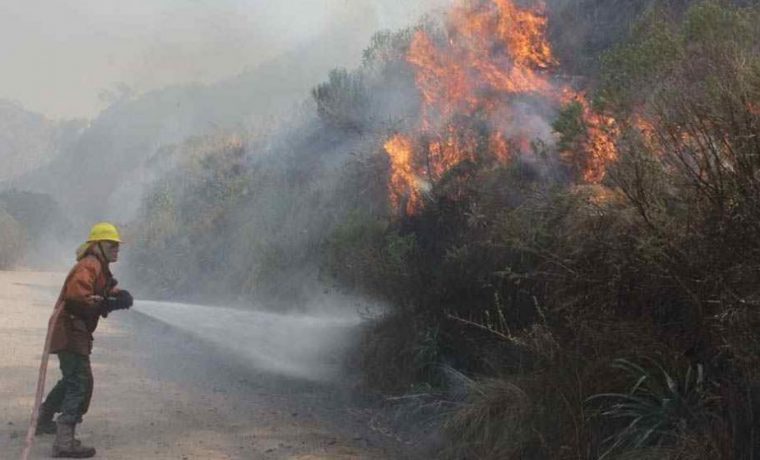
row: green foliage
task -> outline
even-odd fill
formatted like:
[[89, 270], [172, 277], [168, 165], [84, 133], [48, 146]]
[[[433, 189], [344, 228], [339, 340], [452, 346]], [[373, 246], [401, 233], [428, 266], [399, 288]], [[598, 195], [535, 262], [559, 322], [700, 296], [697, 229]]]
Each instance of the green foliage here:
[[602, 66], [600, 56], [622, 43], [630, 40], [639, 30], [642, 16], [663, 18], [663, 23], [676, 17], [695, 0], [639, 0], [635, 1], [621, 0], [546, 0], [550, 41], [553, 49], [566, 74], [581, 75], [596, 79]]
[[389, 228], [387, 223], [369, 218], [353, 211], [343, 223], [339, 224], [328, 238], [325, 247], [323, 267], [333, 279], [339, 281], [343, 289], [365, 292], [383, 298], [401, 306], [408, 305], [407, 289], [411, 283], [413, 266], [413, 259], [416, 247], [414, 234], [401, 235]]
[[[218, 292], [222, 287], [215, 284], [223, 273], [222, 262], [216, 254], [226, 243], [224, 226], [228, 225], [228, 214], [234, 206], [246, 197], [246, 171], [242, 164], [244, 151], [241, 144], [223, 137], [191, 140], [179, 148], [184, 155], [175, 174], [156, 184], [144, 198], [139, 218], [130, 228], [130, 238], [135, 244], [129, 254], [128, 266], [140, 268], [132, 271], [133, 281], [159, 296], [174, 295], [180, 296], [195, 292], [196, 285]], [[201, 273], [218, 273], [204, 278]]]
[[621, 107], [628, 106], [647, 94], [646, 86], [657, 84], [660, 78], [665, 78], [680, 57], [681, 51], [677, 39], [670, 30], [670, 24], [652, 18], [651, 33], [645, 34], [641, 40], [634, 45], [626, 44], [602, 56], [603, 68], [602, 79], [599, 97], [606, 102]]
[[370, 41], [370, 45], [363, 51], [363, 66], [369, 69], [395, 62], [403, 61], [408, 50], [415, 29], [406, 29], [399, 32], [383, 31], [374, 34]]
[[406, 313], [380, 317], [368, 325], [359, 354], [358, 364], [362, 371], [364, 380], [368, 386], [389, 393], [399, 393], [425, 391], [430, 391], [432, 387], [439, 387], [444, 383], [440, 365], [442, 356], [440, 332], [435, 324], [422, 317]]
[[[734, 60], [748, 58], [746, 52], [753, 54], [758, 32], [758, 13], [756, 8], [743, 8], [727, 7], [716, 1], [703, 1], [689, 9], [682, 23], [667, 22], [659, 10], [655, 10], [640, 22], [631, 41], [620, 45], [603, 56], [600, 91], [600, 98], [618, 111], [631, 110], [648, 100], [658, 97], [659, 92], [675, 84], [682, 84], [684, 80], [709, 81], [712, 74], [724, 72], [739, 63]], [[677, 88], [678, 93], [690, 92], [686, 87]]]
[[[605, 440], [610, 445], [599, 459], [606, 458], [620, 450], [640, 449], [653, 446], [659, 447], [667, 443], [671, 444], [685, 432], [694, 431], [700, 432], [702, 436], [709, 436], [705, 432], [718, 417], [713, 411], [718, 398], [711, 394], [712, 390], [705, 378], [703, 365], [689, 366], [682, 379], [676, 379], [660, 366], [655, 364], [656, 373], [651, 372], [637, 364], [624, 359], [617, 359], [612, 366], [624, 371], [635, 381], [627, 393], [610, 393], [594, 395], [588, 401], [604, 401], [600, 414], [603, 419], [612, 419], [612, 422], [622, 421], [626, 423], [625, 427]], [[712, 446], [712, 452], [717, 452], [716, 446]]]
[[329, 272], [331, 276], [341, 280], [348, 288], [355, 288], [360, 284], [359, 276], [365, 276], [373, 271], [377, 265], [376, 261], [382, 250], [385, 226], [381, 221], [377, 221], [352, 213], [344, 222], [338, 225], [328, 239], [326, 244], [325, 267]]
[[682, 27], [682, 36], [685, 44], [689, 47], [695, 45], [702, 47], [730, 48], [737, 51], [752, 49], [757, 45], [758, 20], [758, 10], [750, 8], [731, 8], [722, 3], [715, 0], [702, 2], [689, 10]]
[[385, 249], [389, 270], [396, 272], [402, 272], [409, 262], [410, 256], [414, 253], [416, 245], [415, 240], [415, 235], [411, 234], [405, 235], [392, 234], [386, 235], [385, 241]]
[[414, 84], [414, 75], [406, 59], [406, 53], [415, 31], [426, 26], [420, 25], [395, 32], [379, 32], [372, 37], [370, 44], [364, 51], [362, 65], [356, 70], [335, 69], [330, 72], [327, 81], [313, 88], [311, 94], [316, 105], [318, 117], [329, 126], [349, 135], [376, 135], [382, 133], [400, 120], [418, 115], [417, 89]]
[[367, 92], [364, 82], [364, 76], [360, 73], [350, 73], [344, 69], [334, 69], [329, 74], [328, 82], [320, 84], [312, 90], [312, 95], [317, 105], [317, 113], [322, 120], [331, 125], [343, 130], [360, 132], [364, 130], [368, 121], [365, 118], [369, 103]]
[[552, 126], [554, 130], [560, 136], [556, 147], [561, 151], [567, 151], [579, 147], [578, 143], [580, 139], [585, 139], [587, 132], [587, 127], [583, 119], [583, 107], [579, 102], [575, 101], [567, 105], [561, 110]]

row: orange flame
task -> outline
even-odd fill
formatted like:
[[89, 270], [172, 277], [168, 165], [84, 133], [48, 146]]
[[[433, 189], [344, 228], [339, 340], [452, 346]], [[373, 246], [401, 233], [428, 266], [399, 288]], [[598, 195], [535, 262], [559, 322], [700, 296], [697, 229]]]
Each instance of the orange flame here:
[[[531, 141], [538, 135], [531, 123], [538, 117], [519, 113], [512, 105], [520, 98], [533, 97], [546, 101], [546, 105], [557, 108], [570, 100], [581, 100], [588, 133], [581, 176], [584, 181], [598, 183], [604, 176], [606, 165], [617, 157], [614, 142], [614, 120], [594, 114], [583, 95], [569, 88], [553, 84], [550, 72], [557, 64], [546, 35], [547, 22], [543, 5], [533, 8], [520, 8], [510, 0], [461, 0], [448, 14], [445, 36], [436, 38], [421, 29], [413, 37], [406, 59], [415, 71], [415, 81], [422, 98], [422, 110], [416, 133], [393, 136], [384, 146], [391, 160], [390, 201], [395, 210], [403, 207], [407, 213], [414, 213], [422, 206], [424, 188], [428, 188], [459, 162], [469, 159], [490, 158], [501, 163], [509, 162], [516, 154], [530, 154]], [[478, 130], [471, 123], [487, 124], [491, 131], [484, 143], [478, 140]], [[405, 206], [400, 197], [409, 197]]]
[[[576, 163], [580, 166], [582, 179], [587, 183], [594, 184], [600, 183], [606, 174], [606, 166], [617, 159], [617, 149], [615, 143], [615, 139], [620, 132], [615, 119], [595, 113], [591, 108], [586, 98], [581, 94], [572, 95], [577, 102], [581, 104], [582, 110], [582, 117], [586, 126], [586, 138], [579, 152], [571, 152]], [[570, 93], [566, 93], [567, 98]]]
[[423, 129], [430, 128], [435, 116], [442, 122], [455, 114], [471, 115], [478, 110], [494, 111], [498, 106], [494, 103], [502, 96], [534, 92], [543, 94], [552, 90], [548, 77], [538, 72], [552, 66], [555, 62], [545, 36], [546, 22], [542, 8], [531, 11], [518, 9], [508, 0], [492, 0], [460, 4], [451, 11], [449, 19], [449, 42], [438, 46], [426, 31], [418, 31], [413, 38], [407, 58], [416, 71], [416, 83], [423, 97]]
[[391, 161], [391, 178], [390, 182], [391, 196], [391, 203], [394, 209], [399, 209], [403, 206], [404, 210], [409, 214], [416, 212], [421, 204], [420, 181], [419, 177], [415, 172], [413, 165], [414, 159], [413, 155], [414, 151], [412, 141], [408, 138], [402, 135], [395, 135], [385, 143], [384, 147]]

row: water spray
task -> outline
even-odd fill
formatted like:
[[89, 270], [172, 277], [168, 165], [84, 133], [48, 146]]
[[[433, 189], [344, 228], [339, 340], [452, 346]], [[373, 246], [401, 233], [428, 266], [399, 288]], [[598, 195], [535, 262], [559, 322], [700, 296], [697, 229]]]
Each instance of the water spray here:
[[233, 354], [249, 363], [254, 368], [281, 375], [315, 381], [330, 380], [339, 374], [343, 357], [350, 347], [362, 320], [358, 314], [285, 314], [261, 311], [168, 302], [136, 301], [132, 310], [183, 331]]

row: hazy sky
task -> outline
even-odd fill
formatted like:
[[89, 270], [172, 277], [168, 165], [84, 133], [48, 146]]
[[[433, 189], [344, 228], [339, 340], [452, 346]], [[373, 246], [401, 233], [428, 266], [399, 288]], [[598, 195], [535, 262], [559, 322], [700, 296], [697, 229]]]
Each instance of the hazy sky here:
[[[357, 40], [365, 41], [379, 28], [396, 28], [412, 22], [430, 8], [447, 4], [452, 0], [0, 0], [0, 98], [16, 101], [28, 109], [42, 113], [52, 118], [75, 117], [92, 117], [106, 105], [101, 95], [123, 83], [139, 93], [177, 83], [216, 81], [236, 74], [327, 30], [346, 27], [357, 32]], [[346, 56], [345, 65], [359, 60], [357, 56]]]

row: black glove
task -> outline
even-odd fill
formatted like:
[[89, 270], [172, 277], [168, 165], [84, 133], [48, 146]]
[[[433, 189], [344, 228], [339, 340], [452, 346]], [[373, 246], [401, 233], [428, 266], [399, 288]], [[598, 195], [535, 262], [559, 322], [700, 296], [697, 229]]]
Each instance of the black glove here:
[[109, 313], [115, 310], [129, 309], [133, 304], [133, 297], [128, 291], [124, 290], [119, 290], [114, 296], [110, 296], [105, 300], [104, 311], [101, 313], [104, 318], [108, 316]]
[[[126, 290], [119, 290], [116, 295], [113, 304], [113, 310], [129, 309], [133, 304], [133, 298], [131, 294]], [[109, 296], [109, 301], [111, 298]]]

